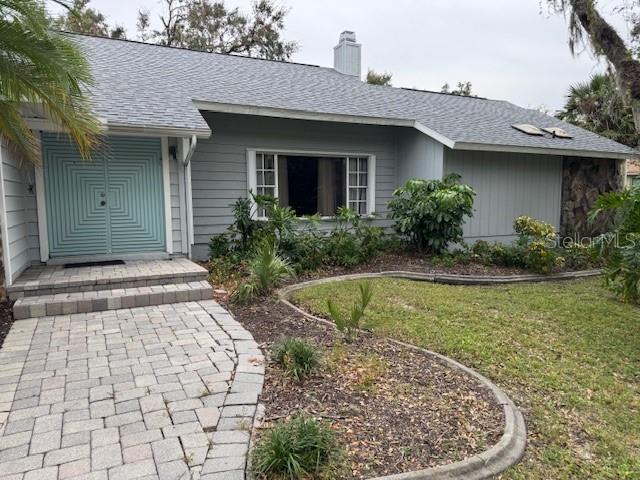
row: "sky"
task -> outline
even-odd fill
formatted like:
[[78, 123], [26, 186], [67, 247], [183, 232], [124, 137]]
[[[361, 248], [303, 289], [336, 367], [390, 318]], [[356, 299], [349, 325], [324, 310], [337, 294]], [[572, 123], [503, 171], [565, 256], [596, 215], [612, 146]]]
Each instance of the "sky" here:
[[[563, 106], [569, 86], [588, 79], [590, 75], [604, 70], [605, 66], [585, 50], [575, 58], [569, 50], [567, 23], [564, 18], [549, 11], [544, 0], [276, 0], [291, 9], [286, 19], [285, 38], [299, 42], [299, 51], [293, 55], [293, 61], [331, 67], [333, 63], [333, 48], [342, 30], [356, 31], [357, 41], [362, 44], [362, 62], [363, 72], [370, 68], [380, 72], [385, 71], [393, 74], [392, 85], [438, 91], [446, 81], [454, 87], [458, 81], [471, 81], [475, 95], [507, 100], [524, 107], [555, 111]], [[126, 26], [128, 38], [135, 39], [137, 10], [150, 10], [154, 24], [158, 26], [157, 16], [162, 12], [162, 0], [92, 0], [90, 5], [105, 14], [109, 23]], [[627, 27], [614, 11], [618, 0], [600, 0], [599, 9], [626, 35]], [[228, 7], [238, 6], [246, 12], [250, 7], [250, 0], [225, 0]]]

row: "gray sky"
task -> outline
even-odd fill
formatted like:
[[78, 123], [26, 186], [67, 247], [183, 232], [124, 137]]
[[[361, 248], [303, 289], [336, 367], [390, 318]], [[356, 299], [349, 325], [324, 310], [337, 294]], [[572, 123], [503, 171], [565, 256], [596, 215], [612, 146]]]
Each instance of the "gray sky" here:
[[[283, 0], [291, 9], [286, 21], [286, 39], [299, 41], [300, 49], [293, 57], [294, 61], [332, 67], [334, 46], [341, 30], [354, 30], [363, 48], [363, 70], [390, 71], [393, 75], [392, 85], [437, 90], [446, 82], [453, 86], [459, 81], [468, 80], [473, 83], [474, 92], [481, 96], [508, 100], [525, 107], [554, 110], [562, 107], [569, 84], [587, 79], [593, 73], [605, 69], [587, 51], [575, 58], [569, 53], [566, 19], [548, 13], [545, 1], [533, 0], [336, 0]], [[155, 21], [162, 8], [161, 0], [92, 0], [90, 5], [106, 14], [109, 22], [125, 25], [129, 38], [136, 38], [135, 25], [138, 8], [150, 10]], [[617, 0], [600, 0], [601, 11], [613, 20], [626, 33], [626, 26], [611, 14]], [[249, 9], [250, 0], [226, 0], [227, 5]]]

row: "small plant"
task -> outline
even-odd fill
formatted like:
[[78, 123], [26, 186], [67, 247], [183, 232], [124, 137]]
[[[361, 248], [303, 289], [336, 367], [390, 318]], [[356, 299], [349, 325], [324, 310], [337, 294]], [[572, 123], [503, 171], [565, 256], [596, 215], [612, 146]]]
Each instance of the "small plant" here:
[[210, 259], [215, 259], [226, 256], [230, 252], [231, 248], [230, 242], [228, 236], [225, 234], [220, 234], [212, 236], [209, 242], [209, 255]]
[[360, 297], [354, 301], [349, 316], [343, 315], [335, 304], [331, 299], [327, 299], [327, 305], [330, 315], [339, 331], [345, 334], [345, 337], [348, 342], [352, 342], [355, 338], [366, 309], [371, 300], [373, 294], [370, 281], [359, 284]]
[[318, 354], [314, 346], [301, 340], [293, 338], [284, 338], [273, 348], [273, 357], [275, 361], [283, 367], [287, 375], [293, 378], [298, 382], [308, 377], [319, 362]]
[[522, 259], [526, 267], [538, 273], [549, 273], [564, 264], [565, 259], [557, 251], [554, 244], [557, 235], [554, 227], [547, 223], [532, 218], [527, 216], [519, 216], [514, 221], [514, 230], [519, 235], [518, 244], [521, 250]]
[[256, 296], [264, 296], [270, 292], [285, 279], [293, 274], [293, 270], [288, 261], [278, 255], [277, 247], [275, 243], [265, 241], [260, 246], [251, 260], [249, 266], [250, 277], [248, 281], [239, 288], [233, 295], [233, 299], [240, 302], [245, 302]]
[[245, 250], [249, 247], [251, 238], [257, 227], [256, 221], [252, 218], [252, 214], [251, 210], [252, 206], [252, 201], [248, 198], [240, 198], [232, 205], [232, 209], [235, 220], [229, 229], [232, 234], [238, 237], [239, 245], [239, 250]]
[[473, 202], [475, 193], [471, 186], [460, 184], [460, 176], [455, 174], [449, 174], [442, 180], [434, 180], [412, 179], [393, 193], [393, 197], [389, 204], [392, 219], [394, 219], [394, 228], [398, 234], [409, 239], [412, 244], [421, 252], [441, 253], [445, 251], [449, 244], [463, 241], [463, 231], [462, 227], [465, 218], [473, 215]]
[[316, 419], [303, 414], [299, 414], [291, 419], [276, 425], [259, 438], [252, 454], [252, 470], [259, 478], [278, 479], [288, 479], [317, 478], [327, 474], [340, 456], [340, 450], [337, 444], [334, 432], [328, 425]]
[[585, 269], [597, 267], [602, 265], [599, 257], [598, 252], [593, 243], [585, 244], [576, 242], [572, 242], [564, 248], [565, 265], [573, 269]]

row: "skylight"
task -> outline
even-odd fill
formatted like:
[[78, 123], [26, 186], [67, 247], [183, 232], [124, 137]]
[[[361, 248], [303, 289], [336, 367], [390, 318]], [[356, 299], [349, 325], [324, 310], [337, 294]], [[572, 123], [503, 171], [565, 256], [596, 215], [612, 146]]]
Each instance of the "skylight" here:
[[543, 134], [542, 130], [535, 126], [530, 124], [513, 124], [512, 127], [526, 134], [534, 136], [543, 136]]
[[541, 129], [553, 135], [553, 137], [569, 139], [573, 137], [569, 134], [563, 129], [559, 127], [544, 127]]

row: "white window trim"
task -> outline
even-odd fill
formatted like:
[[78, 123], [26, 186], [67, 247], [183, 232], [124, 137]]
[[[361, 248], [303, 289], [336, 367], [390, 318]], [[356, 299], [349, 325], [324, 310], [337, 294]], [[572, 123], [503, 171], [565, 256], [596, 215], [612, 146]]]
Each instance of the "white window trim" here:
[[[257, 193], [257, 172], [256, 153], [263, 153], [289, 155], [310, 156], [343, 158], [346, 157], [368, 157], [367, 213], [366, 216], [370, 217], [374, 216], [375, 212], [376, 190], [375, 186], [376, 180], [376, 155], [371, 153], [355, 152], [332, 151], [279, 149], [251, 147], [246, 150], [247, 168], [247, 191]], [[278, 195], [278, 163], [276, 158], [275, 163], [276, 178], [275, 183], [276, 198]], [[347, 191], [346, 202], [348, 207], [348, 162], [346, 162], [346, 178], [345, 182]], [[252, 207], [252, 214], [255, 219], [265, 219], [257, 216], [257, 210], [254, 203]], [[321, 220], [331, 220], [335, 218], [334, 216], [322, 216]]]

